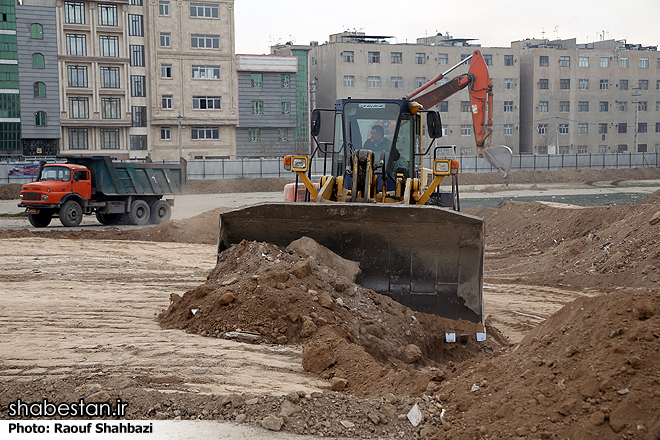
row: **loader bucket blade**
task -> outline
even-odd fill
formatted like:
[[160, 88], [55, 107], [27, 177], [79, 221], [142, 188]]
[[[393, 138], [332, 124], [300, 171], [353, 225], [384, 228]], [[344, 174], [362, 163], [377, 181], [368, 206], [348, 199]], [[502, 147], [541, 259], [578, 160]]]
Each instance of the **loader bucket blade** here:
[[510, 148], [506, 146], [491, 146], [483, 150], [484, 157], [492, 166], [496, 168], [503, 178], [507, 178], [511, 167], [513, 154]]
[[344, 203], [266, 203], [231, 211], [220, 214], [220, 231], [218, 253], [243, 239], [267, 242], [286, 247], [294, 240], [307, 236], [345, 258], [359, 262], [362, 272], [356, 281], [361, 285], [387, 295], [416, 311], [435, 314], [447, 318], [483, 322], [482, 290], [484, 263], [484, 226], [481, 218], [433, 206]]

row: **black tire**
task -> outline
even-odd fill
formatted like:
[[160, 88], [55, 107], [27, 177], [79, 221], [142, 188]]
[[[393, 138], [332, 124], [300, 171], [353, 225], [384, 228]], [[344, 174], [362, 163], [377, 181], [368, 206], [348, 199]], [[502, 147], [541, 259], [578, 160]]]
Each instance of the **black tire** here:
[[137, 225], [144, 225], [148, 223], [150, 218], [150, 212], [149, 205], [143, 200], [136, 200], [132, 202], [130, 211], [128, 215], [128, 219], [130, 224]]
[[98, 221], [102, 224], [107, 225], [115, 225], [119, 223], [122, 219], [123, 214], [111, 213], [102, 213], [96, 212], [96, 217]]
[[59, 215], [61, 223], [66, 227], [74, 227], [79, 226], [82, 220], [83, 216], [83, 210], [81, 205], [77, 202], [73, 200], [69, 200], [62, 205], [59, 211]]
[[50, 223], [52, 219], [52, 212], [48, 210], [42, 210], [37, 213], [28, 213], [28, 218], [31, 225], [37, 228], [42, 228], [47, 227]]
[[163, 200], [156, 200], [151, 206], [151, 211], [150, 220], [149, 220], [151, 224], [159, 224], [166, 221], [170, 219], [171, 215], [171, 206], [167, 201]]

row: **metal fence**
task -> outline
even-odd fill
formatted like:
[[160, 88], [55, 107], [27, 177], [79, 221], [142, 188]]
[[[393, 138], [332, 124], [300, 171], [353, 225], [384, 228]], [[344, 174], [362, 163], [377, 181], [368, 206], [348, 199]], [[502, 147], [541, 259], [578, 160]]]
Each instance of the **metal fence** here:
[[[660, 167], [660, 151], [651, 153], [625, 153], [579, 154], [521, 155], [514, 155], [511, 172], [522, 170], [548, 170], [552, 171], [564, 168], [577, 170], [584, 169], [603, 169]], [[294, 174], [283, 169], [283, 158], [264, 158], [260, 159], [238, 159], [194, 160], [188, 161], [187, 174], [189, 179], [198, 180], [233, 179], [294, 177]], [[26, 174], [38, 164], [31, 163], [0, 163], [0, 183], [28, 183], [34, 179], [34, 175]], [[474, 156], [457, 156], [461, 173], [487, 173], [496, 171], [485, 159]], [[313, 159], [311, 166], [312, 174], [317, 176], [329, 173], [331, 169], [331, 162], [329, 158], [324, 161], [322, 157]], [[432, 157], [428, 156], [423, 158], [423, 167], [432, 168]]]

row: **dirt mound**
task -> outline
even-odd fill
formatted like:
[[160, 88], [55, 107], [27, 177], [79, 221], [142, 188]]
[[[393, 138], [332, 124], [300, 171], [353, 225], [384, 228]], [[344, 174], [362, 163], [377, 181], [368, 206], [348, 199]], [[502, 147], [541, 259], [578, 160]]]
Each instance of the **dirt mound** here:
[[637, 201], [635, 204], [660, 204], [660, 190], [658, 190], [643, 199]]
[[283, 191], [285, 185], [295, 181], [295, 175], [290, 177], [280, 178], [233, 179], [211, 180], [188, 180], [186, 183], [186, 194], [217, 194], [238, 193], [261, 192], [274, 192]]
[[[176, 328], [211, 337], [234, 337], [260, 342], [303, 345], [303, 368], [327, 378], [347, 379], [346, 392], [356, 395], [368, 396], [392, 393], [417, 397], [426, 391], [430, 381], [442, 377], [442, 370], [429, 370], [430, 367], [441, 368], [449, 361], [456, 362], [481, 355], [475, 336], [482, 326], [464, 321], [454, 321], [427, 314], [414, 312], [389, 298], [355, 284], [338, 265], [304, 257], [298, 251], [284, 251], [272, 244], [244, 241], [222, 253], [218, 264], [210, 274], [206, 283], [180, 296], [172, 295], [170, 308], [159, 316], [163, 328]], [[471, 335], [469, 342], [462, 344], [444, 342], [445, 331]]]
[[660, 210], [660, 205], [646, 205], [594, 207], [586, 208], [569, 205], [540, 202], [525, 202], [505, 201], [496, 208], [477, 207], [464, 211], [484, 218], [486, 231], [486, 283], [513, 283], [571, 287], [576, 289], [585, 288], [605, 289], [614, 286], [658, 288], [660, 280], [658, 269], [660, 262], [660, 223], [653, 219]]
[[660, 361], [660, 291], [627, 290], [588, 299], [582, 298], [568, 304], [529, 334], [519, 346], [479, 363], [463, 364], [460, 370], [443, 382], [435, 393], [447, 410], [445, 418], [449, 423], [430, 437], [434, 439], [513, 438], [518, 437], [530, 438], [613, 439], [617, 438], [660, 439], [660, 374], [656, 367]]
[[23, 184], [2, 184], [0, 187], [0, 200], [15, 200], [19, 199], [20, 192]]
[[[551, 183], [559, 184], [566, 183], [589, 183], [601, 181], [617, 182], [628, 180], [656, 180], [660, 179], [660, 168], [611, 169], [605, 169], [599, 170], [591, 169], [573, 170], [565, 168], [555, 171], [525, 170], [520, 170], [510, 174], [509, 179], [510, 184], [536, 184]], [[460, 185], [502, 185], [503, 179], [496, 173], [460, 173], [459, 180]]]

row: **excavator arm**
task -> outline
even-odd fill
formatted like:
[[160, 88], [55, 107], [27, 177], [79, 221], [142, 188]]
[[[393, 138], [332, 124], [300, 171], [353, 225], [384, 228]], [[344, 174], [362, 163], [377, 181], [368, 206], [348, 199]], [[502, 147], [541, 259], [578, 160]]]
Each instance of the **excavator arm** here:
[[[469, 92], [475, 140], [479, 157], [483, 157], [496, 168], [503, 178], [507, 178], [512, 160], [512, 152], [510, 148], [505, 146], [490, 146], [490, 138], [492, 134], [493, 86], [489, 76], [487, 66], [480, 51], [476, 49], [471, 57], [467, 58], [406, 96], [406, 99], [413, 99], [427, 109], [450, 97], [459, 91], [467, 87]], [[462, 74], [443, 84], [429, 91], [424, 91], [442, 79], [450, 72], [470, 59], [470, 67], [467, 74]]]

